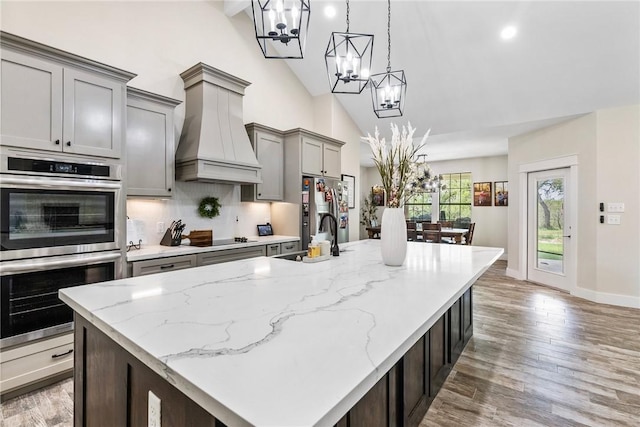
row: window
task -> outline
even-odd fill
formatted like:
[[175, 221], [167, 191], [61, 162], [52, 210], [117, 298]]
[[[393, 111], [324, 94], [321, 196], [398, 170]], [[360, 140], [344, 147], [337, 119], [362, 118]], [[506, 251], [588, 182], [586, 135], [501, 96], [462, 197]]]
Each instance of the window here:
[[416, 193], [408, 197], [405, 201], [405, 218], [414, 221], [431, 221], [432, 204], [433, 196], [437, 193], [419, 192], [421, 193]]
[[[471, 208], [472, 204], [471, 181], [471, 172], [462, 173], [442, 174], [443, 182], [446, 186], [446, 190], [440, 191], [440, 220], [453, 221], [456, 228], [467, 228], [471, 220]], [[405, 200], [405, 217], [410, 220], [417, 221], [431, 221], [433, 204], [434, 198], [439, 193], [433, 193], [424, 192], [414, 194]]]
[[459, 228], [466, 228], [471, 221], [472, 194], [471, 189], [472, 184], [471, 179], [471, 173], [461, 173], [443, 174], [444, 183], [446, 184], [446, 189], [440, 193], [440, 220], [454, 221], [454, 227]]

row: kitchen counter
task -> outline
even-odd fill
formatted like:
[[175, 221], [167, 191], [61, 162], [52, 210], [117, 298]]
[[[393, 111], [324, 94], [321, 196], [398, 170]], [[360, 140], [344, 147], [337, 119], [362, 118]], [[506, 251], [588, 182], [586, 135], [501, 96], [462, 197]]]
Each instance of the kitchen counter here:
[[139, 250], [133, 249], [127, 252], [127, 262], [131, 262], [158, 258], [192, 254], [248, 247], [295, 241], [299, 241], [300, 237], [294, 236], [275, 235], [261, 237], [253, 236], [248, 238], [251, 242], [229, 244], [217, 246], [210, 246], [200, 247], [187, 244], [183, 244], [179, 246], [145, 245]]
[[72, 307], [87, 325], [95, 327], [161, 377], [226, 425], [293, 426], [334, 425], [429, 331], [503, 252], [500, 248], [409, 242], [405, 264], [399, 268], [382, 265], [379, 240], [364, 240], [339, 245], [344, 252], [326, 262], [310, 264], [263, 257], [155, 275], [62, 289], [59, 297]]

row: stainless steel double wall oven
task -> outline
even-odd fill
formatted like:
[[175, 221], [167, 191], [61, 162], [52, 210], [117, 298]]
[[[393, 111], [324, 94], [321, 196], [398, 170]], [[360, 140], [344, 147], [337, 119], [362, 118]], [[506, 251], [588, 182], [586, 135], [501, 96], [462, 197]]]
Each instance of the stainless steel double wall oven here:
[[121, 224], [124, 216], [122, 190], [122, 165], [116, 161], [81, 161], [63, 156], [44, 156], [3, 148], [0, 157], [0, 238], [2, 260], [0, 266], [1, 348], [60, 333], [72, 329], [72, 310], [58, 299], [58, 289], [110, 280], [122, 277]]

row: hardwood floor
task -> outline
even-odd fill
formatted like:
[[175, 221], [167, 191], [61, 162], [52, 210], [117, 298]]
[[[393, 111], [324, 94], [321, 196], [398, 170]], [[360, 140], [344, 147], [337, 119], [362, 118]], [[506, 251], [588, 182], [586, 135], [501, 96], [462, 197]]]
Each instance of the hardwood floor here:
[[[499, 261], [479, 279], [474, 289], [474, 334], [419, 427], [447, 426], [640, 426], [640, 310], [595, 304], [552, 289], [505, 277], [506, 262]], [[3, 403], [0, 412], [0, 423], [3, 427], [16, 426], [71, 426], [73, 391], [71, 379]]]
[[623, 308], [592, 303], [549, 288], [504, 277], [506, 262], [498, 262], [479, 279], [474, 289], [474, 334], [419, 427], [458, 425], [469, 426], [640, 426], [640, 310]]

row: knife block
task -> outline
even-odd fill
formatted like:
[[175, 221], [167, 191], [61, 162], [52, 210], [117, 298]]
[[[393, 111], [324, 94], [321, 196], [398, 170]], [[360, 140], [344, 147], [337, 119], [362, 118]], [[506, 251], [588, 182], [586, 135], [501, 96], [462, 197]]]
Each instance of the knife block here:
[[177, 239], [172, 238], [172, 234], [170, 229], [167, 229], [164, 234], [160, 242], [160, 245], [167, 246], [179, 246], [181, 243], [182, 237], [180, 236], [179, 235]]

